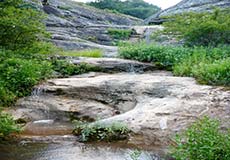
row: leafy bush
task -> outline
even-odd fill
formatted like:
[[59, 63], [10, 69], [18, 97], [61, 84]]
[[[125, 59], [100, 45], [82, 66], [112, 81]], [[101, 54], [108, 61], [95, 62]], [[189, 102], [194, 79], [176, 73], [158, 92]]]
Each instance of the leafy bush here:
[[5, 0], [0, 2], [0, 29], [1, 27], [0, 34], [0, 46], [1, 46], [7, 49], [12, 49], [12, 50], [24, 48], [28, 48], [36, 42], [40, 42], [43, 38], [47, 36], [47, 34], [45, 31], [45, 25], [42, 21], [44, 18], [44, 14], [38, 10], [31, 4], [26, 2], [22, 0]]
[[207, 117], [204, 118], [198, 121], [188, 128], [185, 132], [181, 134], [176, 136], [175, 140], [176, 144], [171, 150], [172, 156], [177, 160], [196, 160], [200, 159], [205, 160], [229, 160], [230, 158], [230, 133], [224, 133], [220, 131], [220, 125], [219, 121], [211, 119]]
[[152, 62], [159, 66], [159, 69], [173, 70], [173, 73], [178, 76], [190, 76], [194, 77], [201, 83], [206, 84], [217, 85], [221, 85], [230, 86], [230, 72], [229, 68], [230, 64], [229, 62], [230, 54], [230, 46], [220, 46], [215, 48], [207, 47], [197, 47], [193, 48], [183, 47], [151, 45], [147, 45], [143, 43], [135, 44], [131, 44], [127, 43], [119, 47], [120, 56], [124, 58], [137, 60], [147, 62]]
[[20, 127], [18, 126], [10, 115], [3, 113], [0, 110], [0, 138], [3, 138], [11, 134], [12, 133], [16, 133], [14, 132], [18, 133], [20, 131]]
[[229, 58], [225, 60], [218, 60], [212, 63], [201, 63], [197, 66], [194, 66], [192, 70], [192, 73], [197, 80], [201, 83], [215, 85], [221, 85], [230, 86], [230, 58]]
[[132, 34], [132, 30], [126, 29], [113, 29], [112, 28], [108, 29], [109, 36], [110, 35], [112, 35], [110, 36], [116, 40], [124, 40], [128, 39], [131, 35]]
[[151, 44], [153, 45], [148, 45], [144, 43], [140, 43], [136, 44], [127, 43], [124, 45], [120, 46], [119, 51], [120, 56], [127, 59], [132, 59], [141, 61], [146, 62], [153, 62], [159, 66], [160, 68], [169, 69], [176, 63], [177, 63], [183, 59], [189, 54], [191, 49], [183, 47], [162, 46]]
[[86, 73], [92, 71], [101, 71], [103, 70], [99, 67], [98, 67], [84, 63], [81, 63], [76, 65], [66, 61], [67, 60], [53, 60], [52, 64], [53, 70], [61, 74], [61, 76], [65, 77], [68, 76], [81, 74]]
[[74, 135], [75, 134], [80, 136], [80, 140], [84, 142], [89, 141], [93, 141], [97, 140], [102, 141], [107, 141], [122, 140], [127, 138], [128, 134], [130, 131], [127, 127], [127, 126], [121, 123], [117, 122], [111, 123], [113, 124], [97, 123], [99, 122], [91, 124], [77, 121], [75, 123]]
[[176, 36], [180, 39], [184, 39], [187, 45], [192, 46], [197, 45], [202, 46], [200, 45], [207, 46], [216, 46], [219, 44], [230, 44], [230, 13], [229, 15], [230, 9], [226, 9], [222, 10], [217, 9], [213, 12], [197, 13], [190, 12], [192, 13], [185, 13], [181, 15], [177, 15], [169, 17], [171, 20], [163, 24], [165, 27], [165, 33], [170, 34]]
[[96, 0], [98, 1], [88, 3], [88, 4], [97, 8], [110, 10], [116, 13], [117, 12], [133, 16], [139, 18], [143, 19], [147, 18], [156, 13], [161, 10], [160, 9], [160, 8], [154, 5], [148, 3], [142, 0], [134, 0], [136, 1], [130, 0], [125, 1], [117, 0]]
[[200, 47], [198, 48], [194, 48], [190, 56], [184, 58], [181, 62], [174, 65], [173, 70], [173, 71], [175, 75], [184, 76], [192, 76], [196, 78], [199, 82], [204, 84], [219, 85], [223, 85], [227, 86], [230, 85], [230, 71], [229, 69], [230, 65], [229, 60], [230, 56], [230, 52], [229, 47], [210, 48], [206, 48]]
[[46, 62], [39, 61], [33, 60], [25, 60], [17, 58], [11, 58], [4, 61], [4, 62], [0, 64], [0, 71], [1, 69], [0, 77], [3, 82], [4, 87], [6, 88], [17, 96], [21, 97], [29, 94], [33, 86], [35, 85], [41, 80], [47, 77], [51, 74], [51, 67], [50, 63]]

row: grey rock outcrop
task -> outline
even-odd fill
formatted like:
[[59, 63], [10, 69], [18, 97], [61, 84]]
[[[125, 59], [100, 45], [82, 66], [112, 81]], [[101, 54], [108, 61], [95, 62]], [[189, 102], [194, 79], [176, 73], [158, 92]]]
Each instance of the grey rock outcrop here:
[[43, 84], [44, 91], [43, 95], [38, 96], [36, 100], [30, 96], [17, 102], [18, 107], [14, 110], [10, 110], [15, 118], [27, 118], [33, 121], [45, 119], [51, 119], [55, 121], [68, 121], [72, 113], [72, 118], [79, 119], [97, 120], [104, 123], [111, 123], [115, 121], [120, 121], [128, 125], [131, 130], [136, 134], [130, 139], [130, 143], [154, 146], [167, 146], [172, 143], [171, 139], [175, 133], [179, 132], [196, 120], [205, 115], [218, 118], [223, 122], [223, 128], [229, 127], [230, 109], [229, 102], [230, 92], [214, 87], [202, 85], [198, 85], [193, 78], [183, 77], [174, 77], [166, 72], [162, 71], [157, 71], [141, 74], [120, 73], [114, 74], [105, 74], [88, 77], [74, 77], [62, 79], [53, 79]]
[[130, 26], [138, 24], [142, 22], [141, 20], [133, 17], [120, 14], [116, 14], [94, 8], [82, 3], [76, 2], [69, 0], [49, 0], [49, 5], [44, 5], [43, 8], [44, 12], [48, 14], [46, 22], [47, 30], [52, 34], [52, 40], [56, 45], [61, 47], [65, 49], [69, 49], [71, 50], [75, 49], [96, 48], [100, 48], [104, 49], [102, 45], [112, 45], [113, 39], [108, 33], [108, 28], [125, 29], [130, 29]]
[[225, 8], [230, 7], [230, 0], [182, 0], [182, 1], [174, 6], [160, 12], [146, 19], [145, 22], [147, 24], [159, 24], [165, 21], [160, 17], [165, 16], [166, 16], [183, 13], [184, 12], [189, 12], [191, 11], [200, 12], [213, 10], [214, 7]]

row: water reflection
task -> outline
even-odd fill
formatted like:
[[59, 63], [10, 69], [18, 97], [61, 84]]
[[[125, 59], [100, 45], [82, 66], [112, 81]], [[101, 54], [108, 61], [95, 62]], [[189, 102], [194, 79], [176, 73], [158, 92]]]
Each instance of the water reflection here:
[[[1, 160], [132, 160], [131, 155], [135, 153], [135, 149], [127, 149], [118, 147], [114, 147], [107, 145], [101, 146], [97, 146], [89, 144], [86, 145], [77, 143], [77, 144], [72, 143], [54, 144], [44, 144], [34, 143], [24, 144], [18, 143], [20, 144], [0, 144], [0, 156]], [[138, 159], [136, 160], [156, 160], [161, 159], [150, 152], [141, 151]]]

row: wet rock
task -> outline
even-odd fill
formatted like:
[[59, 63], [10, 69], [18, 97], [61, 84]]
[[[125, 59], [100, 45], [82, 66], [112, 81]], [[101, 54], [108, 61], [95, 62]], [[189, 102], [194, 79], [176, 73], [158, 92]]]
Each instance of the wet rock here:
[[[198, 85], [193, 78], [181, 77], [174, 77], [169, 74], [162, 71], [154, 72], [150, 73], [138, 74], [125, 73], [97, 75], [86, 77], [75, 77], [69, 78], [48, 80], [43, 86], [45, 88], [45, 92], [43, 96], [39, 96], [38, 103], [29, 97], [18, 102], [18, 107], [12, 114], [19, 119], [23, 114], [20, 115], [22, 109], [25, 109], [23, 113], [28, 117], [32, 116], [33, 120], [39, 119], [49, 119], [45, 116], [53, 117], [50, 119], [62, 120], [66, 118], [67, 122], [69, 117], [64, 114], [70, 112], [75, 113], [75, 118], [87, 117], [93, 120], [98, 120], [104, 123], [111, 123], [115, 121], [119, 121], [128, 125], [131, 130], [135, 133], [130, 143], [133, 143], [157, 146], [166, 146], [173, 142], [171, 139], [174, 134], [184, 129], [193, 122], [199, 118], [205, 115], [221, 119], [223, 122], [223, 127], [229, 128], [229, 117], [230, 105], [229, 101], [230, 95], [230, 91], [225, 91], [220, 88], [202, 85]], [[49, 111], [48, 115], [44, 110]], [[135, 139], [138, 134], [139, 138]]]

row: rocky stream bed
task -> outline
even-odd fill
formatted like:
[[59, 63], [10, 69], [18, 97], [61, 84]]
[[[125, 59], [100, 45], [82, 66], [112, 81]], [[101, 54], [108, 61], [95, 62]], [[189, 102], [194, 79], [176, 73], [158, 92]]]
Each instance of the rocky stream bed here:
[[[23, 132], [20, 136], [21, 139], [19, 144], [11, 145], [0, 145], [0, 151], [1, 159], [4, 160], [31, 160], [58, 160], [79, 159], [83, 160], [96, 159], [130, 159], [130, 154], [135, 153], [135, 149], [140, 149], [143, 155], [141, 159], [145, 160], [152, 159], [160, 159], [159, 155], [164, 157], [167, 149], [169, 145], [173, 144], [172, 137], [200, 117], [207, 115], [223, 120], [223, 127], [229, 123], [226, 119], [229, 119], [230, 105], [230, 92], [221, 87], [214, 87], [197, 84], [193, 78], [183, 77], [174, 77], [170, 72], [157, 70], [157, 67], [152, 64], [141, 63], [134, 61], [111, 58], [79, 58], [71, 60], [74, 63], [84, 62], [102, 67], [108, 73], [90, 73], [67, 78], [55, 79], [51, 79], [43, 83], [36, 87], [32, 95], [19, 100], [14, 108], [7, 111], [14, 115], [14, 119], [22, 119], [27, 122]], [[104, 144], [97, 143], [85, 144], [79, 143], [76, 137], [71, 135], [73, 127], [71, 120], [72, 118], [79, 119], [84, 119], [90, 121], [97, 121], [105, 123], [110, 123], [117, 121], [127, 124], [133, 133], [127, 141], [114, 143]], [[5, 150], [11, 150], [7, 153]]]

